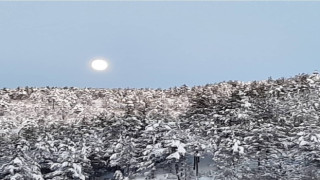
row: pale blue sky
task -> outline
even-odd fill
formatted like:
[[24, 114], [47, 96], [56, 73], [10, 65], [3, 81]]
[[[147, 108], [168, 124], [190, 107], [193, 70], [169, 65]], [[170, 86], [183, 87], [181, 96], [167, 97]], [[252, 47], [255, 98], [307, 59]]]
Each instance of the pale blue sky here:
[[[266, 79], [270, 76], [274, 78], [294, 76], [299, 73], [310, 73], [319, 68], [320, 60], [320, 2], [140, 2], [0, 2], [0, 87], [14, 88], [18, 86], [58, 86], [95, 87], [100, 88], [139, 87], [166, 88], [185, 84], [192, 86], [231, 80], [249, 81]], [[110, 69], [105, 72], [93, 72], [89, 67], [89, 61], [95, 57], [104, 57], [109, 59]]]

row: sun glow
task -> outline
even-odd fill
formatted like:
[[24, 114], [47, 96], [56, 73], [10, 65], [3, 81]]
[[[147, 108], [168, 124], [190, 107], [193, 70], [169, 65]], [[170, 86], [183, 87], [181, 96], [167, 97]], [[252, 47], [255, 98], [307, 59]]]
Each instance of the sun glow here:
[[91, 64], [92, 69], [96, 70], [97, 71], [102, 71], [107, 69], [108, 65], [107, 61], [106, 61], [102, 59], [96, 59], [92, 61]]

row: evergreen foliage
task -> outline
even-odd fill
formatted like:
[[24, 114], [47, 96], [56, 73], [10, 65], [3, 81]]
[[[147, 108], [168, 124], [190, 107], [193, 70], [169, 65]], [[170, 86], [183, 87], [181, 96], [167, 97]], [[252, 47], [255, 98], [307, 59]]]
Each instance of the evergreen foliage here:
[[[47, 179], [96, 179], [107, 173], [113, 173], [113, 179], [123, 180], [142, 176], [146, 179], [154, 179], [160, 170], [170, 172], [178, 180], [195, 179], [196, 174], [189, 160], [199, 150], [200, 156], [213, 158], [213, 162], [210, 167], [210, 176], [214, 176], [218, 179], [320, 179], [320, 127], [320, 74], [314, 73], [298, 75], [292, 78], [250, 82], [246, 83], [233, 81], [190, 88], [186, 86], [163, 89], [119, 89], [37, 88], [31, 87], [0, 90], [0, 179], [32, 179], [36, 180]], [[200, 176], [209, 176], [202, 172], [200, 167]]]

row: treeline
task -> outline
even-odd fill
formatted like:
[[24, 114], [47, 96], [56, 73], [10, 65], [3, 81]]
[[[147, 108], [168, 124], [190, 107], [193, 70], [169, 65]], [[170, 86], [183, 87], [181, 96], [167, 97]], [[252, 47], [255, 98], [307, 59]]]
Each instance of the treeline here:
[[154, 179], [158, 169], [165, 169], [175, 175], [178, 180], [196, 179], [191, 165], [187, 163], [186, 158], [198, 151], [207, 157], [212, 157], [214, 161], [209, 175], [219, 179], [320, 179], [318, 167], [320, 162], [319, 102], [320, 74], [314, 73], [310, 75], [301, 74], [291, 78], [271, 79], [246, 83], [235, 81], [192, 87], [185, 86], [166, 89], [120, 89], [36, 88], [29, 87], [14, 89], [0, 89], [0, 179], [96, 179], [109, 172], [115, 172], [113, 179], [131, 179], [138, 175], [149, 179]]

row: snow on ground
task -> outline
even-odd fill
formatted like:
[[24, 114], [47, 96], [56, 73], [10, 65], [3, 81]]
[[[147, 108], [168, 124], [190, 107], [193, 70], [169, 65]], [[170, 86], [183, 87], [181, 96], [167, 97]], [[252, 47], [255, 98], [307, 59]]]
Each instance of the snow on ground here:
[[211, 159], [213, 158], [212, 155], [211, 155], [206, 154], [201, 157], [200, 156], [199, 171], [199, 175], [202, 176], [211, 176], [212, 174], [212, 172], [211, 172], [214, 167], [214, 161]]
[[[211, 174], [214, 167], [214, 162], [212, 159], [212, 155], [206, 154], [200, 158], [199, 169], [199, 176], [198, 180], [213, 180], [214, 178], [212, 174]], [[177, 180], [177, 176], [175, 174], [169, 173], [162, 169], [157, 169], [156, 173], [155, 171], [156, 178], [154, 179], [159, 180]], [[187, 159], [186, 160], [188, 165], [193, 166], [193, 158], [195, 158], [191, 155], [187, 155]], [[133, 180], [145, 180], [145, 177], [138, 177]]]
[[[158, 174], [155, 179], [158, 180], [178, 180], [176, 176], [172, 174]], [[214, 178], [212, 177], [199, 177], [198, 180], [214, 180]], [[138, 177], [140, 178], [136, 178], [133, 180], [145, 180], [145, 178], [143, 177]]]
[[[214, 176], [213, 178], [211, 172], [213, 170], [214, 166], [214, 162], [212, 159], [212, 155], [206, 154], [200, 158], [199, 169], [199, 175], [198, 180], [214, 180]], [[166, 170], [159, 168], [158, 168], [155, 173], [156, 180], [177, 180], [177, 176], [175, 174], [167, 172]], [[187, 155], [186, 163], [193, 167], [193, 158], [195, 158], [191, 155]], [[103, 179], [113, 178], [113, 173], [108, 173], [101, 177]], [[139, 176], [132, 180], [145, 180], [145, 177], [143, 176]]]

